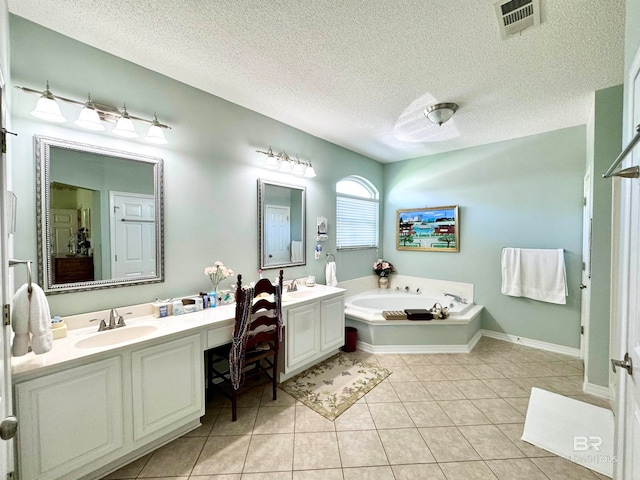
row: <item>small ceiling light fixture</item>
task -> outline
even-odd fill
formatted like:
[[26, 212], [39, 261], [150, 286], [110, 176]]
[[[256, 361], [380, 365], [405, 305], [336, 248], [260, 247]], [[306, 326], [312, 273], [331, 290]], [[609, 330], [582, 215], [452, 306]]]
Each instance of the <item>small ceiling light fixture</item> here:
[[458, 109], [458, 105], [454, 103], [440, 103], [428, 107], [425, 109], [424, 114], [431, 122], [440, 126], [444, 123], [451, 119], [451, 118]]
[[101, 123], [99, 114], [97, 112], [89, 94], [88, 99], [80, 113], [79, 118], [73, 123], [82, 128], [90, 130], [99, 131], [105, 130], [105, 126]]
[[283, 151], [275, 155], [271, 147], [266, 151], [256, 150], [256, 152], [268, 156], [263, 166], [269, 169], [276, 170], [283, 173], [290, 173], [299, 176], [304, 176], [310, 178], [317, 176], [311, 162], [302, 160], [296, 154], [295, 159], [291, 157]]
[[121, 113], [117, 108], [107, 105], [97, 104], [92, 101], [90, 94], [87, 101], [80, 101], [53, 94], [49, 88], [48, 80], [44, 92], [26, 87], [16, 86], [21, 91], [40, 96], [35, 109], [30, 113], [35, 117], [45, 121], [62, 123], [67, 121], [61, 112], [58, 102], [60, 101], [82, 107], [78, 119], [73, 123], [82, 128], [95, 131], [105, 130], [104, 122], [117, 124], [111, 133], [126, 138], [135, 138], [139, 136], [135, 128], [134, 121], [149, 125], [149, 130], [144, 139], [152, 144], [164, 144], [168, 143], [162, 130], [172, 128], [159, 122], [156, 113], [151, 120], [130, 115], [124, 106]]
[[47, 80], [45, 92], [34, 92], [42, 95], [41, 96], [37, 103], [35, 109], [31, 112], [31, 115], [42, 120], [59, 123], [65, 123], [66, 119], [61, 112], [55, 96], [52, 93], [49, 88], [49, 83]]

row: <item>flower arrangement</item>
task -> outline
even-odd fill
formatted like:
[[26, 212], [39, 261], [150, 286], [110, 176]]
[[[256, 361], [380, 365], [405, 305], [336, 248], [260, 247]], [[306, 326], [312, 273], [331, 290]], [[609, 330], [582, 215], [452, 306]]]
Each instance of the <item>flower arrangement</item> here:
[[221, 281], [234, 274], [233, 270], [225, 267], [223, 263], [219, 261], [215, 261], [214, 266], [205, 267], [204, 272], [209, 278], [213, 286], [213, 290], [216, 292]]
[[395, 272], [395, 267], [389, 262], [382, 259], [378, 259], [373, 265], [373, 269], [376, 274], [380, 277], [386, 277]]

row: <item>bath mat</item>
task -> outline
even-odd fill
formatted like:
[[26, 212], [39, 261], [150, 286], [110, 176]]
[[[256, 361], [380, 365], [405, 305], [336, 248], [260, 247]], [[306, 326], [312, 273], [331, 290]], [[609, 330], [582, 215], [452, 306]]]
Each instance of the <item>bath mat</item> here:
[[354, 356], [346, 353], [340, 353], [281, 383], [279, 387], [316, 412], [333, 421], [359, 399], [391, 374], [389, 370], [378, 366], [360, 363]]
[[534, 387], [531, 392], [522, 439], [541, 448], [607, 476], [612, 478], [614, 458], [613, 454], [614, 428], [613, 411]]

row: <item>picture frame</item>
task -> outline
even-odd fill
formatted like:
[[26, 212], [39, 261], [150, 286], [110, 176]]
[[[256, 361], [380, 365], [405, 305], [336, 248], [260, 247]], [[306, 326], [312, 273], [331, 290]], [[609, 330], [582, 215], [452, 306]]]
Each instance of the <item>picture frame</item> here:
[[459, 217], [458, 206], [441, 206], [413, 209], [398, 209], [396, 217], [396, 250], [421, 251], [454, 252], [459, 252]]

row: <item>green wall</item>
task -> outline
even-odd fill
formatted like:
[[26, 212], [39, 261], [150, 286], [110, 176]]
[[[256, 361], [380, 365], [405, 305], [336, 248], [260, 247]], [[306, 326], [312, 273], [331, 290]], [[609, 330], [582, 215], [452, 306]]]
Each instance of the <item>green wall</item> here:
[[[561, 130], [467, 149], [385, 165], [384, 258], [392, 262], [400, 274], [474, 283], [475, 302], [485, 306], [482, 322], [483, 328], [542, 341], [579, 348], [580, 304], [580, 271], [581, 261], [582, 187], [585, 161], [586, 131], [584, 125]], [[569, 292], [566, 305], [557, 305], [528, 299], [505, 296], [500, 293], [501, 277], [500, 259], [502, 247], [543, 248], [564, 248]], [[460, 253], [398, 251], [395, 247], [396, 209], [443, 206], [459, 205]]]
[[[10, 16], [11, 83], [41, 90], [49, 79], [53, 93], [82, 100], [89, 90], [94, 101], [119, 106], [125, 101], [130, 114], [149, 117], [155, 111], [161, 121], [174, 128], [165, 134], [170, 143], [160, 148], [140, 140], [128, 141], [113, 136], [109, 131], [94, 133], [79, 129], [70, 122], [63, 125], [44, 123], [29, 116], [38, 98], [15, 90], [11, 110], [14, 130], [20, 135], [12, 140], [10, 157], [13, 167], [13, 189], [18, 197], [18, 225], [14, 240], [14, 256], [36, 259], [35, 182], [33, 135], [38, 134], [161, 157], [165, 160], [165, 283], [49, 296], [52, 314], [64, 315], [150, 301], [156, 298], [185, 295], [210, 288], [203, 269], [218, 259], [249, 281], [257, 279], [258, 260], [257, 199], [256, 178], [307, 186], [306, 266], [286, 269], [285, 278], [315, 275], [320, 282], [324, 280], [325, 257], [314, 261], [315, 218], [323, 215], [329, 219], [329, 240], [323, 243], [324, 252], [335, 253], [335, 182], [345, 176], [355, 174], [366, 176], [379, 190], [383, 190], [383, 166], [377, 162], [279, 122], [106, 53], [15, 16]], [[262, 169], [265, 157], [254, 152], [271, 146], [277, 151], [285, 150], [312, 162], [318, 175], [311, 180]], [[362, 251], [338, 254], [338, 279], [344, 280], [370, 274], [369, 264], [375, 259], [376, 251]], [[74, 106], [63, 105], [63, 113], [73, 121], [79, 110]], [[16, 271], [16, 284], [26, 281], [23, 272]], [[139, 134], [145, 130], [140, 124]]]

